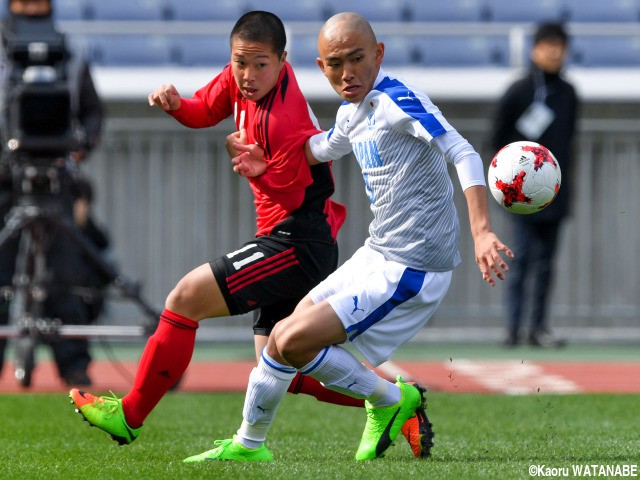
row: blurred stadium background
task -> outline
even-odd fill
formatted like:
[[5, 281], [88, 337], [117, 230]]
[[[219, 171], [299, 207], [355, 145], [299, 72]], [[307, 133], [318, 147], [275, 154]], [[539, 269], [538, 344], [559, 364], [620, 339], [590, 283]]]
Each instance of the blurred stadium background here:
[[[231, 173], [223, 144], [231, 123], [203, 131], [188, 130], [147, 104], [146, 95], [161, 83], [173, 83], [185, 97], [210, 80], [228, 60], [228, 34], [235, 20], [248, 9], [270, 10], [282, 17], [289, 32], [289, 56], [301, 85], [324, 128], [331, 127], [339, 99], [315, 65], [317, 33], [323, 21], [337, 11], [356, 11], [368, 17], [386, 47], [385, 66], [424, 89], [459, 131], [470, 140], [488, 162], [493, 154], [486, 143], [496, 97], [528, 66], [527, 54], [536, 21], [553, 19], [566, 21], [573, 38], [567, 75], [575, 84], [584, 103], [581, 116], [576, 177], [562, 180], [574, 182], [576, 195], [573, 215], [563, 234], [551, 310], [551, 326], [573, 341], [640, 341], [640, 260], [638, 254], [640, 187], [640, 0], [295, 0], [56, 0], [54, 9], [60, 28], [92, 58], [97, 87], [108, 106], [108, 118], [102, 144], [84, 168], [96, 185], [98, 219], [111, 230], [114, 257], [123, 273], [141, 281], [146, 298], [161, 307], [168, 292], [184, 273], [250, 239], [256, 229], [249, 187]], [[463, 264], [456, 270], [451, 290], [430, 326], [415, 340], [498, 341], [502, 336], [502, 287], [490, 288], [483, 283], [475, 265], [463, 199], [457, 187], [461, 221]], [[355, 161], [335, 162], [336, 199], [348, 205], [349, 217], [339, 237], [343, 261], [364, 241], [370, 214]], [[251, 340], [250, 317], [209, 321], [198, 336], [202, 340]], [[134, 303], [111, 301], [104, 324], [137, 324], [143, 318]], [[507, 214], [492, 202], [493, 227], [508, 241]]]

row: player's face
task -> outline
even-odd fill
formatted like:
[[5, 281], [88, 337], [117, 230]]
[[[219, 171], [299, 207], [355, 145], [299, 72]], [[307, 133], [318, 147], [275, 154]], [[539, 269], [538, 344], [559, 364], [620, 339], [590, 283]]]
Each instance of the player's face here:
[[567, 51], [567, 45], [562, 40], [556, 39], [550, 39], [538, 42], [533, 48], [531, 53], [531, 57], [535, 65], [536, 65], [545, 72], [550, 73], [559, 73], [565, 62]]
[[352, 103], [359, 103], [371, 91], [380, 68], [384, 53], [384, 45], [380, 43], [375, 43], [369, 40], [362, 33], [355, 31], [346, 31], [343, 35], [321, 36], [318, 45], [320, 57], [316, 61], [334, 89], [345, 101]]
[[267, 43], [260, 43], [247, 41], [234, 37], [231, 43], [231, 62], [234, 78], [243, 96], [248, 100], [257, 101], [263, 98], [276, 85], [286, 57], [286, 52], [280, 57], [274, 52], [272, 46]]

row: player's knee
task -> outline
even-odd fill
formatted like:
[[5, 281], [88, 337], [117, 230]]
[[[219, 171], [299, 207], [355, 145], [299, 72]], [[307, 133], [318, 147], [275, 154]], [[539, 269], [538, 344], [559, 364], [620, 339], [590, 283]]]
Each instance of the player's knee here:
[[267, 346], [267, 352], [277, 351], [282, 356], [282, 351], [281, 349], [287, 342], [286, 328], [282, 328], [285, 324], [285, 320], [283, 320], [277, 323], [276, 323], [270, 334]]
[[282, 324], [278, 324], [279, 327], [276, 332], [275, 341], [276, 347], [281, 356], [290, 364], [296, 366], [303, 360], [308, 352], [305, 336], [301, 330], [294, 328], [287, 328], [287, 324], [281, 322]]
[[168, 295], [165, 303], [165, 307], [172, 311], [179, 312], [183, 311], [196, 302], [198, 295], [197, 285], [187, 277], [183, 277]]
[[[268, 340], [267, 344], [264, 349], [264, 352], [272, 359], [279, 363], [284, 364], [286, 363], [286, 361], [279, 351], [277, 347], [276, 336], [272, 330]], [[276, 333], [277, 335], [277, 328]]]

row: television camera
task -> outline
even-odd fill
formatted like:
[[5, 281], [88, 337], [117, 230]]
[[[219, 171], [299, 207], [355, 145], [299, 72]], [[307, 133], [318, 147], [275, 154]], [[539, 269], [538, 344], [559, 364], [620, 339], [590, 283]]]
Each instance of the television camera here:
[[70, 90], [66, 69], [69, 57], [64, 34], [57, 31], [49, 18], [25, 18], [14, 18], [9, 29], [3, 32], [3, 41], [6, 65], [7, 110], [8, 114], [7, 123], [4, 133], [9, 142], [6, 146], [12, 151], [58, 153], [63, 153], [73, 148], [76, 142]]
[[[82, 129], [77, 114], [80, 90], [69, 70], [70, 55], [63, 33], [57, 31], [50, 17], [29, 17], [17, 16], [5, 23], [2, 33], [3, 81], [0, 92], [0, 188], [11, 192], [11, 206], [0, 234], [0, 251], [13, 238], [18, 237], [18, 251], [12, 285], [0, 285], [0, 295], [11, 302], [9, 326], [0, 326], [0, 338], [16, 337], [15, 377], [24, 386], [29, 386], [35, 365], [34, 352], [36, 344], [45, 337], [58, 335], [69, 337], [110, 336], [132, 337], [148, 334], [157, 321], [159, 313], [141, 297], [139, 284], [123, 277], [75, 227], [70, 210], [73, 178], [66, 161], [70, 153], [85, 147]], [[60, 235], [77, 246], [96, 269], [124, 298], [135, 301], [151, 320], [142, 327], [124, 327], [88, 325], [65, 325], [64, 319], [47, 318], [44, 303], [48, 295], [61, 287], [54, 284], [47, 259], [48, 240], [52, 234]], [[69, 285], [69, 293], [82, 295], [84, 299], [104, 295], [102, 291], [93, 291], [82, 285]]]

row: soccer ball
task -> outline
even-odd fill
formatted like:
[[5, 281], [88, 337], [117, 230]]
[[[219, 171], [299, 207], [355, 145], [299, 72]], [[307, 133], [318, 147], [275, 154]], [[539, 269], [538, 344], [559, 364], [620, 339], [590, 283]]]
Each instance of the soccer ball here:
[[561, 172], [559, 164], [553, 154], [545, 147], [537, 143], [528, 141], [520, 141], [506, 145], [492, 158], [488, 171], [488, 181], [491, 192], [496, 201], [508, 211], [520, 214], [529, 214], [537, 212], [548, 206], [555, 199], [561, 184]]

